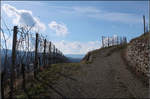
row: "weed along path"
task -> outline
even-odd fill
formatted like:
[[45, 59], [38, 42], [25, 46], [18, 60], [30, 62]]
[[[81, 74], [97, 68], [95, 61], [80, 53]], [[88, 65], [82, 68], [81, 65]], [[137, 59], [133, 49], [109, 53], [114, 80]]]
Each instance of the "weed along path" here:
[[[125, 64], [121, 56], [122, 50], [122, 49], [115, 47], [111, 47], [107, 48], [101, 49], [91, 52], [89, 55], [91, 56], [86, 56], [82, 62], [78, 63], [53, 64], [52, 66], [47, 68], [38, 74], [37, 80], [31, 81], [27, 87], [28, 97], [35, 98], [144, 98], [148, 97], [148, 87], [146, 87], [141, 80], [137, 77], [130, 71], [129, 70]], [[19, 95], [18, 97], [24, 97], [23, 95]]]
[[[77, 97], [84, 98], [138, 98], [136, 97], [141, 98], [148, 97], [148, 88], [132, 73], [127, 68], [127, 67], [121, 57], [121, 50], [114, 51], [113, 52], [114, 48], [106, 48], [108, 49], [93, 52], [92, 55], [93, 59], [92, 62], [80, 64], [80, 68], [77, 69], [75, 74], [70, 77], [74, 79], [69, 79], [68, 77], [64, 77], [64, 79], [60, 79], [56, 85], [55, 83], [55, 88], [60, 91], [63, 95], [69, 98], [79, 98]], [[52, 97], [59, 97], [61, 96], [54, 94], [56, 93], [51, 93]]]

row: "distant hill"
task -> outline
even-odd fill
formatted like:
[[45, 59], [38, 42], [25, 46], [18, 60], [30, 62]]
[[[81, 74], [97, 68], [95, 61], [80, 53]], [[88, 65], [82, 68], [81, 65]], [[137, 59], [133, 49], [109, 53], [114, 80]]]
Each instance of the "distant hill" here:
[[69, 58], [70, 62], [80, 62], [85, 55], [83, 54], [65, 54], [65, 56]]
[[75, 58], [80, 58], [80, 59], [84, 57], [86, 55], [82, 54], [65, 54], [65, 56]]

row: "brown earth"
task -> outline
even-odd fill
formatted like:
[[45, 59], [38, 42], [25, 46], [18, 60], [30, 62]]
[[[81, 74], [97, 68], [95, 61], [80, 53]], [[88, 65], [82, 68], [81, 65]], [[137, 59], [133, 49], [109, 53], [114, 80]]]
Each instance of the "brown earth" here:
[[[65, 79], [61, 79], [56, 82], [58, 83], [53, 86], [53, 87], [63, 95], [63, 97], [68, 98], [144, 98], [148, 97], [148, 87], [146, 87], [140, 79], [136, 76], [128, 69], [127, 70], [127, 66], [121, 57], [122, 49], [116, 50], [116, 48], [114, 47], [109, 47], [111, 48], [107, 48], [99, 50], [98, 50], [89, 55], [90, 58], [92, 54], [92, 61], [89, 57], [90, 61], [90, 62], [85, 61], [81, 64], [80, 68], [77, 73], [70, 77], [66, 77], [64, 76]], [[61, 96], [54, 92], [52, 92], [51, 95], [52, 98], [62, 98], [62, 96]]]

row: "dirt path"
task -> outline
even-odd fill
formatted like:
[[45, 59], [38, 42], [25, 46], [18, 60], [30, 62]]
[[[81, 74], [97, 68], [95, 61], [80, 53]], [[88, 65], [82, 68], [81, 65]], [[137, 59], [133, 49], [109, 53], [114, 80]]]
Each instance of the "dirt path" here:
[[[109, 49], [98, 52], [94, 57], [96, 57], [92, 63], [90, 64], [84, 64], [81, 66], [80, 73], [76, 75], [75, 75], [71, 77], [77, 80], [72, 80], [67, 78], [63, 79], [60, 80], [54, 87], [58, 90], [65, 96], [68, 98], [141, 98], [148, 97], [148, 88], [142, 84], [142, 82], [129, 71], [123, 61], [120, 55], [121, 51], [113, 52], [111, 55], [107, 56], [106, 56], [108, 52], [109, 52], [113, 49], [111, 48], [109, 48]], [[55, 93], [52, 93], [52, 97], [56, 98], [60, 97], [59, 98], [61, 97]]]

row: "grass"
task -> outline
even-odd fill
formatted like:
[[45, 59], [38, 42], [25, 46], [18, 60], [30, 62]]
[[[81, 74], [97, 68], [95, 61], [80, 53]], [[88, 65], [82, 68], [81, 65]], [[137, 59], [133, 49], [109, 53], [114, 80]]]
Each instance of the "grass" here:
[[150, 32], [146, 32], [148, 33], [143, 34], [140, 36], [131, 40], [129, 44], [136, 40], [149, 40], [150, 34]]
[[15, 99], [27, 99], [28, 98], [26, 94], [23, 92], [21, 93], [15, 97], [17, 98]]
[[[25, 93], [23, 90], [16, 90], [15, 93], [15, 98], [18, 99], [28, 99], [28, 97], [35, 99], [36, 97], [36, 99], [45, 98], [50, 98], [50, 97], [52, 90], [51, 91], [47, 85], [46, 87], [46, 84], [53, 85], [57, 84], [57, 81], [61, 79], [64, 79], [64, 76], [69, 78], [72, 75], [77, 74], [81, 66], [81, 63], [63, 63], [59, 64], [60, 63], [56, 64], [53, 64], [47, 68], [46, 68], [42, 71], [38, 73], [37, 78], [43, 81], [41, 82], [35, 79], [33, 79], [27, 82], [26, 89]], [[62, 73], [63, 75], [61, 75]]]
[[26, 86], [26, 90], [25, 91], [21, 89], [20, 90], [16, 90], [15, 93], [15, 99], [30, 99], [28, 98], [33, 99], [40, 99], [42, 97], [42, 93], [46, 93], [50, 95], [49, 91], [48, 91], [46, 86], [44, 84], [33, 79], [31, 81], [30, 79], [30, 83], [29, 81]]
[[94, 63], [91, 61], [86, 61], [83, 63], [88, 64]]
[[[90, 52], [83, 58], [82, 63], [89, 64], [93, 63], [93, 61], [96, 57], [96, 54], [99, 54], [100, 52], [110, 48], [113, 48], [104, 56], [107, 57], [109, 56], [116, 51], [118, 51], [127, 47], [127, 44], [122, 44], [124, 45], [116, 45], [107, 47], [94, 50]], [[89, 56], [90, 58], [92, 54], [92, 60], [90, 61], [88, 60]]]
[[113, 46], [111, 47], [115, 47], [109, 51], [106, 55], [105, 57], [107, 57], [111, 55], [111, 54], [115, 52], [126, 48], [127, 46], [127, 44], [123, 44], [125, 45], [119, 45]]

